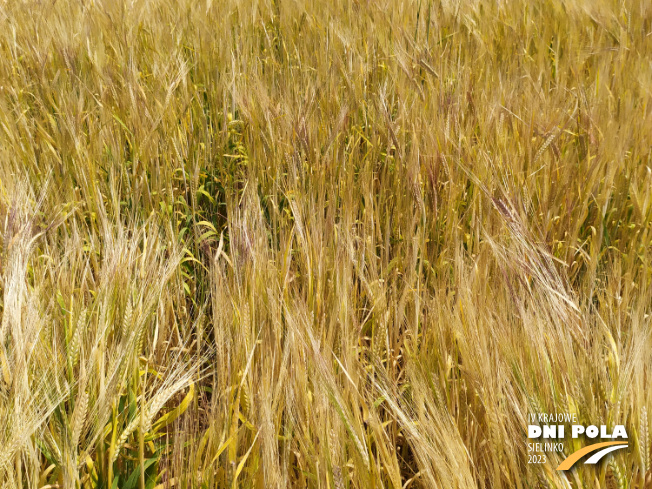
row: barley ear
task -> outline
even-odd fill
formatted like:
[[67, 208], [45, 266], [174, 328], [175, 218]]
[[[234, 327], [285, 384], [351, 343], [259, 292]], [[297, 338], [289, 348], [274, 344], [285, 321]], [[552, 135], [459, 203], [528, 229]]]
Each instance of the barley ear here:
[[625, 489], [626, 485], [626, 480], [625, 476], [624, 471], [620, 465], [613, 459], [609, 461], [606, 473], [605, 480], [606, 485], [607, 489]]
[[333, 482], [336, 489], [344, 489], [344, 483], [341, 469], [337, 462], [336, 457], [336, 451], [337, 441], [334, 429], [333, 430], [332, 426], [329, 432], [330, 438], [329, 442], [331, 455], [332, 467]]
[[133, 306], [132, 302], [131, 297], [129, 297], [125, 311], [122, 324], [121, 333], [123, 338], [127, 337], [128, 332], [132, 325], [133, 311]]
[[649, 447], [650, 449], [648, 420], [646, 407], [643, 407], [641, 411], [641, 415], [639, 423], [639, 451], [641, 466], [641, 471], [644, 475], [650, 469], [650, 464]]
[[89, 397], [87, 391], [84, 391], [81, 396], [76, 406], [72, 416], [71, 423], [72, 429], [71, 446], [74, 447], [78, 444], [81, 433], [86, 419]]
[[79, 359], [79, 353], [81, 341], [82, 328], [85, 323], [86, 319], [87, 311], [83, 310], [77, 322], [77, 325], [70, 344], [69, 351], [69, 356], [71, 367], [75, 368]]

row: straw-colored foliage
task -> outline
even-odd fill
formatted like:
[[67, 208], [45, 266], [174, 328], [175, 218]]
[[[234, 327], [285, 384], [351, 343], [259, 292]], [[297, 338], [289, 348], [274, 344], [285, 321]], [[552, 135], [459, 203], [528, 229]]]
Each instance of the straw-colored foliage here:
[[[649, 422], [652, 351], [652, 5], [648, 1], [556, 0], [527, 1], [333, 0], [10, 0], [0, 6], [0, 486], [7, 488], [410, 488], [652, 488]], [[568, 440], [565, 453], [547, 453], [547, 464], [528, 464], [527, 414], [573, 412], [583, 424], [626, 425], [630, 444], [600, 464], [558, 473], [555, 468], [581, 441]]]

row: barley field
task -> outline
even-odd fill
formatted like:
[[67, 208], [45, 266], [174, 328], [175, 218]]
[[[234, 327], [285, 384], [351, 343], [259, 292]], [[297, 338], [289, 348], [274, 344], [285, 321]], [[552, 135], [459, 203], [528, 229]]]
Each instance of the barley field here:
[[[201, 0], [8, 0], [0, 4], [0, 487], [95, 489], [239, 488], [400, 489], [435, 488], [652, 488], [650, 412], [652, 363], [652, 7], [648, 0]], [[531, 415], [565, 413], [582, 425], [625, 426], [628, 446], [593, 465], [580, 463], [568, 471], [555, 470], [568, 455], [595, 440], [566, 436], [562, 450], [544, 450], [533, 464], [530, 443], [528, 432]]]

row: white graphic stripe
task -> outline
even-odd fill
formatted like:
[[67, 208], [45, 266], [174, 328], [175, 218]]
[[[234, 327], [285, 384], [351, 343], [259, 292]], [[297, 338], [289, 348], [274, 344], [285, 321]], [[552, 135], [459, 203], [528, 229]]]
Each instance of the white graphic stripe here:
[[584, 464], [595, 464], [610, 452], [620, 449], [624, 448], [628, 445], [620, 445], [612, 446], [605, 448], [599, 451], [590, 457]]

